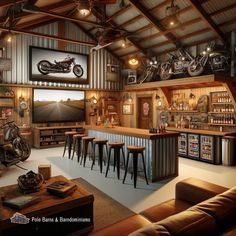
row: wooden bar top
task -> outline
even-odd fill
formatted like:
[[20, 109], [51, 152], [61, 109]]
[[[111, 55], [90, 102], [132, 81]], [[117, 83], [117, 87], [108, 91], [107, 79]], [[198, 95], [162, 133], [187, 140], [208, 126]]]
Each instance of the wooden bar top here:
[[145, 129], [131, 128], [127, 127], [115, 126], [111, 128], [106, 128], [103, 126], [92, 126], [88, 125], [83, 128], [87, 129], [94, 130], [102, 132], [118, 134], [130, 136], [143, 138], [148, 139], [155, 139], [169, 137], [176, 137], [180, 134], [177, 132], [168, 131], [165, 133], [149, 133], [149, 130]]
[[216, 131], [204, 130], [198, 129], [182, 128], [169, 127], [165, 128], [169, 131], [182, 132], [188, 133], [201, 134], [205, 135], [220, 136], [225, 136], [229, 135], [236, 134], [236, 132], [231, 132], [227, 131], [227, 132]]

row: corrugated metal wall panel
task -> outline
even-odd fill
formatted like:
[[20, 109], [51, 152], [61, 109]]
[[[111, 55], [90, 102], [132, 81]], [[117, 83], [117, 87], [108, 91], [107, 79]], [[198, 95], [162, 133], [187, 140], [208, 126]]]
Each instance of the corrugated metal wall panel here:
[[[122, 88], [122, 83], [118, 82], [120, 81], [114, 82], [106, 81], [106, 67], [107, 63], [119, 64], [118, 60], [113, 58], [113, 56], [103, 49], [92, 53], [90, 56], [89, 65], [90, 83], [89, 85], [75, 84], [56, 83], [48, 82], [41, 82], [29, 81], [29, 57], [28, 59], [30, 45], [35, 46], [56, 49], [58, 48], [58, 42], [55, 40], [46, 39], [42, 38], [23, 35], [16, 35], [13, 39], [12, 43], [6, 45], [6, 56], [12, 59], [12, 70], [7, 72], [3, 72], [4, 78], [4, 83], [25, 84], [42, 86], [63, 87], [70, 87], [84, 89], [93, 89], [118, 90]], [[67, 22], [65, 24], [65, 38], [70, 38], [76, 40], [86, 41], [91, 42], [92, 40], [81, 30], [74, 24]], [[53, 23], [33, 30], [35, 32], [52, 35], [58, 35], [58, 23]], [[85, 45], [73, 44], [67, 43], [64, 51], [69, 51], [86, 54], [90, 53], [90, 47]]]

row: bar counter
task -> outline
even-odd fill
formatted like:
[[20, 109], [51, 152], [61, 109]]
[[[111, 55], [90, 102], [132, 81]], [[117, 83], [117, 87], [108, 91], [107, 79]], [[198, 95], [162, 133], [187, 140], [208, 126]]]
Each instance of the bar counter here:
[[[109, 140], [107, 141], [120, 141], [125, 143], [125, 157], [127, 154], [126, 146], [132, 145], [145, 146], [145, 150], [144, 154], [145, 158], [145, 162], [148, 179], [153, 182], [162, 179], [177, 176], [178, 174], [178, 132], [167, 131], [166, 133], [149, 133], [149, 130], [142, 129], [123, 127], [118, 126], [110, 128], [106, 128], [103, 126], [84, 126], [89, 136], [94, 136], [98, 138], [104, 138]], [[140, 163], [140, 168], [142, 168], [141, 161]]]
[[169, 131], [180, 132], [192, 133], [197, 134], [201, 134], [215, 136], [223, 136], [232, 135], [236, 134], [236, 132], [232, 132], [226, 131], [228, 132], [224, 131], [226, 132], [221, 131], [205, 130], [198, 129], [182, 128], [169, 127], [165, 128]]

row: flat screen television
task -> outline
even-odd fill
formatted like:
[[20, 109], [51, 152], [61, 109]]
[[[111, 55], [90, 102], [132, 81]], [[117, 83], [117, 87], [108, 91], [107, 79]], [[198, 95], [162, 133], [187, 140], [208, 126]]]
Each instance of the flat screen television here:
[[32, 119], [33, 123], [64, 122], [78, 122], [85, 121], [85, 91], [70, 90], [56, 89], [39, 89], [33, 88], [32, 105]]

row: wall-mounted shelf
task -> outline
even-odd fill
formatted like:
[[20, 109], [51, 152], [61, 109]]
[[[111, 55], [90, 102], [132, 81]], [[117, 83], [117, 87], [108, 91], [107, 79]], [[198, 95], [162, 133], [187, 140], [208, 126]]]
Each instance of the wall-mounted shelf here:
[[216, 75], [212, 74], [214, 75], [206, 75], [194, 77], [189, 77], [185, 78], [175, 79], [163, 81], [150, 82], [141, 84], [137, 84], [127, 85], [123, 88], [127, 91], [157, 90], [159, 88], [161, 89], [165, 96], [167, 101], [170, 106], [171, 100], [171, 90], [182, 89], [200, 88], [211, 87], [220, 86], [224, 86], [228, 92], [234, 106], [236, 109], [236, 102], [235, 104], [236, 94], [236, 77], [227, 77], [220, 75]]

